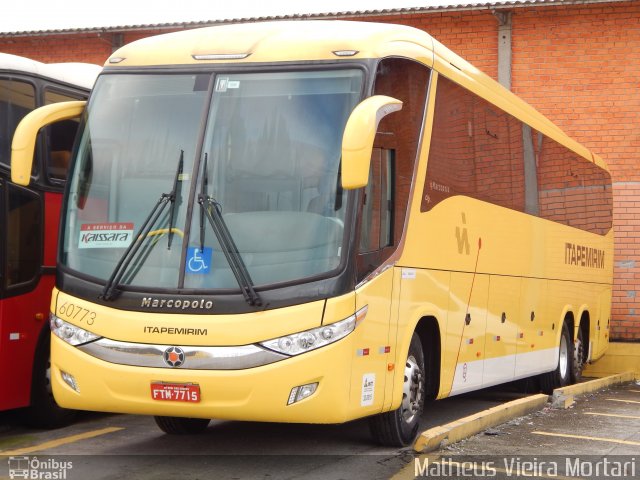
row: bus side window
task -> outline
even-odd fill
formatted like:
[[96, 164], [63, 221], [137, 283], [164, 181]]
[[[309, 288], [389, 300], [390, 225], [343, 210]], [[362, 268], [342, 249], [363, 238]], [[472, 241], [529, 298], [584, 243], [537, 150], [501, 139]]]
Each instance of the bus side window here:
[[33, 85], [29, 83], [12, 79], [0, 79], [0, 163], [8, 168], [10, 165], [11, 143], [15, 129], [22, 118], [36, 107], [35, 98], [35, 89]]
[[392, 205], [393, 193], [392, 189], [393, 167], [392, 160], [394, 152], [390, 150], [383, 150], [379, 148], [373, 148], [369, 181], [364, 192], [361, 224], [360, 247], [360, 253], [373, 252], [392, 245], [392, 220], [393, 216]]
[[370, 173], [370, 180], [363, 194], [358, 261], [358, 280], [362, 280], [385, 261], [399, 244], [404, 229], [410, 190], [415, 168], [418, 146], [420, 142], [430, 71], [427, 67], [415, 61], [399, 58], [386, 58], [379, 63], [375, 78], [374, 95], [385, 95], [402, 100], [403, 106], [401, 110], [387, 116], [380, 122], [374, 143]]
[[[45, 170], [48, 181], [57, 184], [63, 183], [66, 179], [75, 137], [79, 124], [79, 120], [64, 120], [66, 121], [57, 122], [46, 128], [46, 136], [47, 150]], [[44, 93], [44, 103], [47, 105], [54, 103], [78, 100], [79, 98], [67, 94], [54, 91], [47, 89]]]
[[7, 196], [2, 199], [6, 201], [7, 208], [5, 214], [6, 227], [4, 231], [2, 240], [5, 244], [5, 269], [3, 273], [5, 279], [4, 284], [7, 289], [15, 290], [14, 294], [23, 293], [31, 289], [39, 277], [42, 257], [43, 222], [42, 213], [42, 204], [39, 196], [30, 190], [9, 183], [5, 184]]

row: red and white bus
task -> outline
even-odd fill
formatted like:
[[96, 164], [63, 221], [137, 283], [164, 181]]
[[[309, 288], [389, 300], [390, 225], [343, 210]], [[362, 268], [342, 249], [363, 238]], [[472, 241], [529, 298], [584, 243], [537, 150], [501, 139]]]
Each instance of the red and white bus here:
[[29, 407], [26, 417], [31, 424], [46, 427], [56, 427], [68, 419], [69, 413], [56, 405], [52, 395], [49, 380], [49, 306], [55, 271], [59, 215], [67, 168], [78, 123], [70, 120], [48, 127], [40, 132], [36, 147], [30, 187], [21, 187], [10, 182], [10, 159], [12, 138], [17, 125], [26, 114], [40, 106], [63, 101], [86, 99], [100, 69], [97, 65], [75, 63], [45, 64], [22, 57], [0, 53], [0, 411]]

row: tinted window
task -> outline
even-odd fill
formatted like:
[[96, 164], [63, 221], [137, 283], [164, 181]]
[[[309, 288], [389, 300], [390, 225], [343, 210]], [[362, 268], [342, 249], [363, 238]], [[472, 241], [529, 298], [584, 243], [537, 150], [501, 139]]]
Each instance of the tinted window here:
[[444, 199], [456, 195], [465, 195], [510, 208], [520, 210], [524, 209], [524, 193], [522, 189], [524, 178], [524, 168], [522, 160], [523, 145], [521, 125], [505, 113], [441, 76], [438, 81], [438, 86], [426, 185], [422, 203], [422, 211], [428, 211]]
[[[68, 167], [75, 137], [79, 123], [79, 119], [56, 122], [47, 128], [47, 157], [46, 170], [49, 180], [58, 181], [62, 181], [66, 180]], [[78, 98], [62, 93], [46, 90], [44, 96], [44, 101], [45, 105], [61, 102], [78, 100]]]
[[15, 128], [23, 117], [35, 108], [35, 91], [34, 86], [26, 82], [7, 79], [0, 79], [0, 163], [8, 167], [10, 164], [11, 144]]
[[610, 175], [595, 164], [549, 138], [533, 130], [525, 124], [445, 78], [439, 77], [427, 174], [422, 200], [421, 211], [429, 211], [446, 198], [458, 195], [467, 196], [515, 210], [526, 212], [553, 221], [603, 235], [612, 228], [612, 196]]
[[8, 191], [7, 226], [4, 236], [6, 243], [5, 283], [7, 287], [26, 283], [35, 279], [40, 274], [41, 258], [42, 226], [42, 209], [39, 197], [34, 193], [28, 190], [11, 184], [7, 184]]
[[612, 228], [612, 198], [611, 181], [609, 173], [547, 137], [538, 134], [534, 146], [536, 154], [539, 206], [539, 216], [560, 223], [603, 235]]
[[373, 150], [371, 161], [369, 181], [365, 189], [362, 213], [360, 243], [360, 252], [371, 252], [392, 245], [392, 223], [393, 213], [391, 208], [393, 195], [392, 186], [393, 168], [392, 151], [377, 148]]
[[363, 196], [360, 231], [360, 253], [358, 271], [361, 279], [386, 259], [390, 255], [402, 236], [416, 159], [421, 137], [426, 97], [430, 75], [430, 70], [422, 64], [404, 59], [391, 58], [380, 61], [376, 75], [373, 95], [385, 95], [401, 100], [403, 104], [401, 110], [388, 115], [380, 122], [374, 143], [371, 162], [370, 179]]

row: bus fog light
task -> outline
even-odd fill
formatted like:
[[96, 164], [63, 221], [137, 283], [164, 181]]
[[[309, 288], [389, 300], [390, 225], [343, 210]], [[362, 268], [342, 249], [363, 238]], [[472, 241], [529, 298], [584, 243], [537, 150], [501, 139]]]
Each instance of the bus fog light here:
[[61, 377], [65, 383], [75, 391], [80, 394], [80, 390], [76, 380], [74, 376], [66, 372], [62, 371], [61, 372]]
[[319, 384], [316, 381], [315, 383], [307, 384], [300, 386], [296, 386], [291, 390], [287, 404], [288, 405], [298, 402], [304, 399], [309, 397], [315, 393]]

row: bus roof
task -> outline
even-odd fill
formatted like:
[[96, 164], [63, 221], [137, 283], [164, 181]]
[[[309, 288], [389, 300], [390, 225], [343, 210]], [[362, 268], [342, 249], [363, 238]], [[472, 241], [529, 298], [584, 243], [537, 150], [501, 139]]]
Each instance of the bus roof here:
[[23, 57], [4, 53], [0, 53], [0, 72], [5, 71], [25, 73], [58, 81], [90, 90], [95, 82], [97, 76], [102, 69], [97, 65], [86, 63], [61, 63], [47, 64]]
[[524, 101], [437, 41], [426, 32], [412, 27], [394, 24], [335, 20], [316, 20], [312, 21], [278, 21], [221, 25], [171, 33], [145, 38], [126, 45], [113, 53], [106, 63], [106, 67], [165, 66], [185, 65], [262, 63], [381, 58], [389, 56], [402, 56], [419, 61], [483, 97], [531, 126], [606, 169], [604, 162], [565, 134], [562, 130]]
[[146, 38], [131, 43], [116, 51], [107, 62], [110, 67], [116, 59], [124, 59], [117, 66], [163, 65], [217, 63], [210, 57], [200, 60], [201, 56], [219, 55], [217, 62], [223, 61], [230, 62], [230, 55], [243, 56], [232, 61], [246, 63], [293, 61], [334, 60], [338, 58], [333, 52], [355, 50], [356, 54], [353, 58], [376, 58], [384, 55], [383, 49], [391, 42], [403, 42], [414, 43], [430, 51], [432, 42], [431, 37], [424, 31], [400, 25], [342, 21], [275, 21], [267, 22], [221, 25], [171, 33]]

